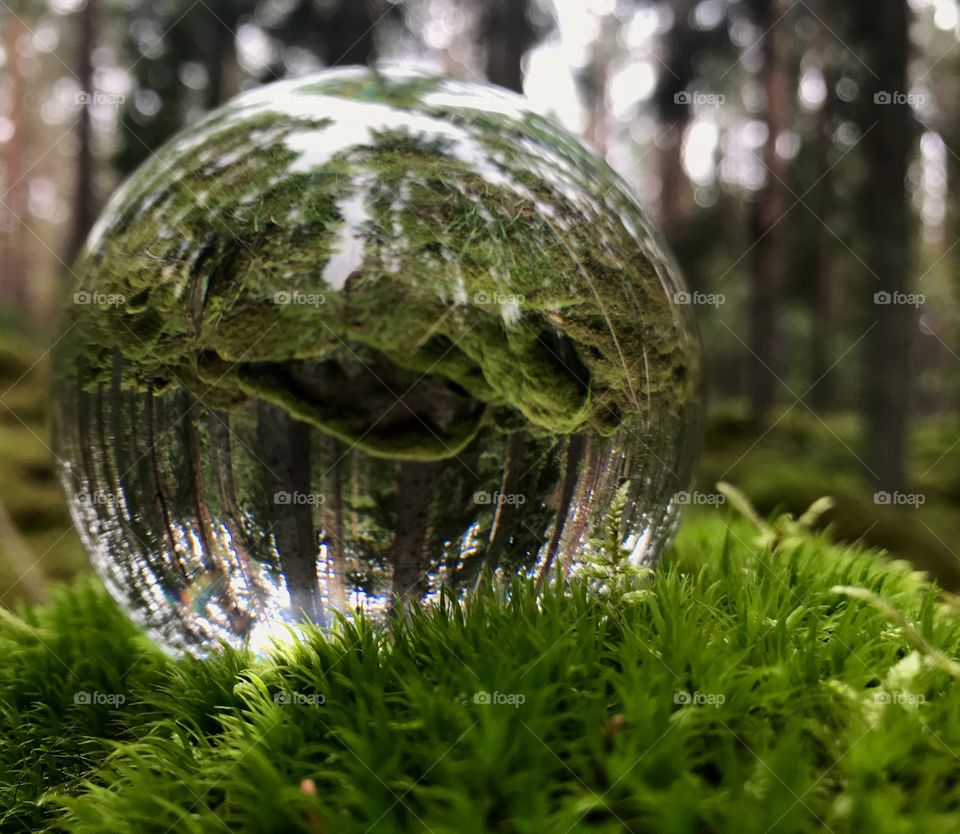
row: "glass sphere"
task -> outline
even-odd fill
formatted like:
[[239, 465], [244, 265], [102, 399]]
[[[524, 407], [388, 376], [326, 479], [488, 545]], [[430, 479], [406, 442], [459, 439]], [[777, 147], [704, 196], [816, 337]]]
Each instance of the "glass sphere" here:
[[175, 137], [120, 188], [99, 220], [75, 269], [79, 279], [55, 355], [55, 437], [73, 518], [98, 573], [137, 622], [169, 649], [204, 652], [220, 643], [259, 646], [303, 618], [328, 626], [337, 613], [361, 608], [377, 618], [401, 602], [436, 600], [444, 587], [465, 595], [483, 571], [537, 576], [574, 572], [597, 553], [608, 509], [626, 496], [619, 539], [632, 565], [653, 565], [675, 526], [679, 493], [687, 489], [699, 444], [699, 345], [680, 277], [657, 234], [624, 183], [602, 159], [514, 95], [480, 84], [355, 68], [272, 84], [239, 96]]

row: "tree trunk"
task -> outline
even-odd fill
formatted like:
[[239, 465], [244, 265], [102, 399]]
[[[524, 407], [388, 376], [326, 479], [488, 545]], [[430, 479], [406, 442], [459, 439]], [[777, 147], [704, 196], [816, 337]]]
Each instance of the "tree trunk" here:
[[3, 146], [4, 179], [3, 188], [3, 204], [0, 209], [3, 214], [0, 231], [4, 238], [2, 267], [0, 271], [0, 304], [24, 307], [28, 303], [27, 280], [27, 255], [23, 243], [26, 236], [20, 227], [28, 224], [27, 205], [28, 178], [27, 149], [30, 144], [26, 103], [27, 86], [21, 70], [17, 47], [18, 40], [27, 35], [27, 29], [19, 15], [8, 12], [3, 17], [3, 44], [7, 59], [4, 71], [8, 77], [10, 109], [9, 115], [14, 125], [14, 134]]
[[191, 470], [193, 503], [196, 514], [196, 529], [203, 548], [203, 563], [208, 570], [219, 567], [219, 559], [213, 538], [214, 530], [208, 502], [204, 467], [205, 461], [199, 425], [203, 412], [199, 399], [192, 395], [184, 398], [184, 413], [182, 419], [184, 431], [185, 453], [189, 460]]
[[783, 214], [785, 207], [785, 185], [786, 167], [776, 149], [777, 139], [789, 126], [791, 83], [788, 64], [789, 38], [781, 0], [771, 0], [765, 5], [765, 15], [758, 25], [766, 35], [761, 41], [763, 60], [762, 80], [765, 97], [765, 120], [768, 132], [763, 151], [766, 180], [756, 199], [753, 222], [754, 242], [752, 265], [751, 343], [750, 380], [751, 413], [755, 423], [762, 426], [774, 404], [779, 384], [781, 343], [780, 322], [785, 263]]
[[865, 62], [877, 76], [868, 76], [863, 96], [865, 118], [863, 148], [868, 168], [864, 184], [861, 224], [867, 243], [864, 259], [873, 273], [868, 275], [870, 321], [877, 323], [865, 338], [862, 411], [865, 430], [864, 459], [874, 486], [892, 492], [904, 489], [906, 433], [909, 407], [911, 335], [914, 309], [905, 303], [870, 303], [875, 293], [884, 293], [891, 299], [908, 291], [911, 260], [909, 206], [906, 179], [912, 140], [912, 113], [906, 101], [877, 102], [877, 94], [904, 96], [908, 89], [907, 71], [910, 54], [909, 31], [910, 14], [906, 0], [880, 0], [859, 16]]
[[520, 481], [524, 474], [521, 470], [523, 444], [521, 432], [514, 432], [509, 437], [505, 454], [504, 468], [499, 491], [500, 502], [495, 508], [493, 521], [487, 547], [486, 562], [491, 568], [496, 568], [501, 556], [503, 548], [513, 531], [518, 513], [518, 506], [514, 497], [519, 491]]
[[585, 437], [581, 434], [570, 435], [567, 441], [567, 452], [564, 473], [564, 479], [560, 486], [557, 516], [552, 535], [547, 547], [546, 555], [542, 566], [538, 574], [537, 583], [541, 583], [546, 579], [553, 564], [558, 554], [563, 535], [565, 531], [571, 506], [575, 495], [575, 491], [586, 444]]
[[815, 224], [814, 258], [810, 299], [811, 310], [810, 355], [811, 384], [815, 386], [811, 394], [811, 402], [818, 411], [833, 408], [836, 403], [835, 387], [829, 376], [829, 338], [834, 333], [837, 304], [834, 269], [834, 239], [827, 227], [831, 224], [836, 197], [830, 155], [832, 149], [836, 103], [835, 85], [838, 79], [833, 66], [834, 54], [834, 37], [825, 21], [830, 11], [825, 1], [817, 10], [820, 19], [812, 21], [816, 27], [813, 50], [825, 82], [826, 96], [817, 114], [813, 147], [814, 164], [813, 177], [817, 184], [810, 200], [816, 218], [812, 218]]
[[176, 559], [178, 567], [182, 568], [173, 531], [170, 503], [163, 481], [158, 462], [160, 451], [157, 447], [158, 438], [155, 426], [156, 422], [155, 413], [156, 397], [153, 391], [153, 383], [149, 382], [146, 394], [143, 399], [143, 408], [148, 456], [152, 470], [154, 498], [160, 517], [169, 548], [169, 559], [172, 565]]
[[92, 54], [96, 45], [97, 21], [98, 17], [97, 0], [87, 0], [79, 12], [76, 69], [78, 83], [86, 98], [81, 105], [77, 127], [78, 146], [75, 161], [75, 175], [71, 224], [64, 261], [70, 268], [82, 248], [88, 233], [95, 220], [96, 202], [94, 191], [94, 164], [92, 144], [91, 98], [94, 93]]
[[584, 89], [588, 116], [585, 138], [601, 156], [605, 156], [608, 148], [607, 124], [608, 120], [607, 102], [610, 68], [619, 51], [618, 36], [620, 29], [619, 21], [613, 14], [604, 16], [600, 25], [600, 32], [592, 47], [590, 61], [583, 74], [583, 80], [581, 85]]
[[482, 34], [486, 47], [486, 77], [492, 83], [519, 93], [523, 92], [523, 77], [522, 60], [534, 39], [534, 31], [529, 18], [529, 0], [487, 0], [486, 19]]
[[339, 66], [362, 65], [371, 63], [374, 56], [375, 48], [374, 32], [375, 22], [372, 16], [369, 0], [343, 0], [328, 29], [329, 34], [324, 47], [324, 57], [329, 67]]
[[314, 530], [311, 504], [306, 500], [312, 491], [310, 471], [310, 427], [276, 406], [260, 401], [257, 405], [258, 412], [257, 429], [258, 450], [264, 465], [263, 475], [271, 525], [278, 552], [280, 567], [286, 580], [292, 608], [314, 622], [323, 623], [323, 611], [319, 596], [317, 570], [318, 546]]
[[424, 544], [427, 538], [431, 504], [441, 463], [435, 462], [405, 461], [398, 465], [395, 512], [395, 530], [392, 550], [393, 580], [393, 593], [396, 600], [403, 602], [421, 597], [426, 588]]
[[344, 482], [343, 473], [346, 463], [344, 458], [351, 454], [344, 443], [330, 436], [326, 443], [328, 461], [324, 465], [331, 477], [325, 489], [325, 499], [323, 507], [324, 529], [325, 533], [327, 574], [326, 579], [329, 597], [333, 605], [340, 611], [346, 611], [347, 599], [345, 579], [347, 572], [347, 552], [345, 539], [344, 494]]
[[235, 33], [239, 20], [235, 14], [227, 14], [225, 10], [216, 15], [212, 11], [208, 22], [210, 37], [209, 48], [206, 55], [207, 86], [205, 92], [205, 105], [208, 110], [216, 108], [234, 94], [233, 74], [236, 63]]
[[674, 4], [674, 21], [665, 36], [663, 64], [664, 68], [660, 75], [655, 96], [655, 102], [660, 124], [658, 128], [658, 148], [660, 179], [659, 222], [666, 238], [673, 246], [677, 245], [682, 228], [689, 185], [683, 165], [683, 144], [690, 117], [689, 88], [695, 74], [696, 47], [689, 19], [696, 4], [695, 0], [683, 0]]

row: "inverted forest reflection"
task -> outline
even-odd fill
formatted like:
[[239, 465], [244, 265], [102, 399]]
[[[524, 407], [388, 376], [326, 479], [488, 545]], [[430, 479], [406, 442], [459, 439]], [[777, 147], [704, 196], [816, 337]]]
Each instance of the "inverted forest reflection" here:
[[328, 626], [336, 613], [362, 608], [374, 617], [385, 614], [397, 599], [437, 600], [444, 584], [462, 595], [486, 568], [544, 577], [554, 563], [567, 570], [586, 557], [596, 538], [596, 527], [619, 484], [629, 480], [632, 509], [625, 542], [641, 562], [655, 554], [670, 531], [673, 509], [669, 496], [680, 482], [673, 473], [687, 464], [665, 433], [644, 436], [625, 431], [611, 442], [585, 433], [556, 438], [484, 430], [468, 448], [447, 461], [401, 461], [373, 457], [296, 419], [278, 407], [261, 402], [228, 412], [208, 408], [187, 392], [139, 393], [103, 386], [88, 394], [75, 387], [62, 400], [62, 453], [73, 461], [66, 472], [75, 522], [100, 574], [142, 625], [175, 649], [202, 649], [221, 641], [259, 645], [302, 616]]

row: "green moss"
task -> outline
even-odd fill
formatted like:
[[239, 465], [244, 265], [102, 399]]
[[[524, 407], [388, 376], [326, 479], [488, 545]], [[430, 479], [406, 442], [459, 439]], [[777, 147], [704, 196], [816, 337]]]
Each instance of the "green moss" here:
[[[508, 596], [486, 585], [467, 611], [436, 609], [414, 615], [388, 635], [361, 622], [345, 623], [333, 636], [316, 634], [263, 660], [232, 651], [203, 661], [170, 661], [148, 646], [105, 594], [86, 581], [57, 592], [51, 605], [0, 621], [0, 827], [11, 832], [297, 831], [384, 832], [419, 830], [480, 834], [493, 831], [821, 832], [955, 831], [960, 825], [960, 794], [953, 751], [960, 743], [959, 680], [935, 660], [960, 653], [960, 624], [920, 576], [861, 549], [839, 547], [809, 534], [776, 553], [753, 544], [753, 528], [713, 512], [686, 525], [664, 567], [637, 597], [596, 595], [576, 581], [536, 595], [531, 582], [518, 582]], [[870, 603], [834, 590], [849, 584], [870, 590], [907, 618], [909, 630]], [[121, 704], [75, 702], [75, 692], [124, 696]], [[522, 703], [483, 703], [479, 692], [523, 697]], [[325, 700], [283, 703], [282, 693]]]

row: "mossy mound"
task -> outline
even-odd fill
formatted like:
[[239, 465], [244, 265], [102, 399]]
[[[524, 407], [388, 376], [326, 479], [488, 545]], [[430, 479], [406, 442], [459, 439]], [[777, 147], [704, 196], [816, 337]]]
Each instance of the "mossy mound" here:
[[[445, 834], [561, 831], [754, 832], [949, 832], [960, 827], [960, 797], [954, 752], [960, 745], [956, 659], [960, 650], [960, 624], [921, 576], [864, 550], [836, 547], [821, 537], [804, 537], [774, 551], [754, 545], [754, 529], [717, 513], [688, 523], [658, 576], [632, 601], [595, 595], [576, 583], [535, 596], [531, 584], [518, 583], [507, 600], [485, 588], [467, 613], [436, 611], [418, 614], [389, 637], [361, 623], [346, 624], [333, 641], [316, 636], [260, 662], [233, 651], [206, 661], [169, 661], [148, 646], [102, 592], [87, 583], [59, 592], [53, 605], [0, 621], [0, 824], [5, 831], [133, 832], [206, 831], [398, 832], [423, 829]], [[836, 586], [865, 588], [858, 598]]]

